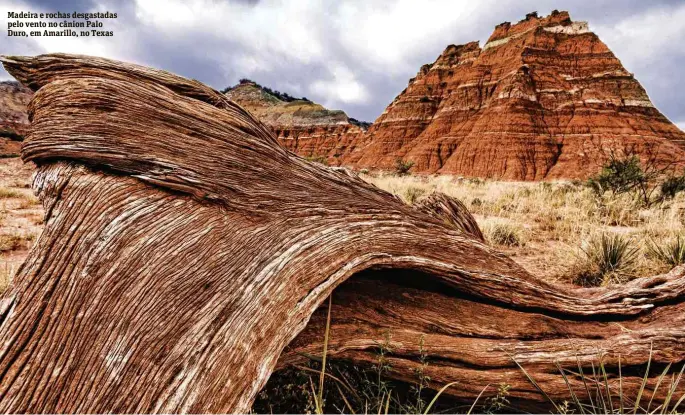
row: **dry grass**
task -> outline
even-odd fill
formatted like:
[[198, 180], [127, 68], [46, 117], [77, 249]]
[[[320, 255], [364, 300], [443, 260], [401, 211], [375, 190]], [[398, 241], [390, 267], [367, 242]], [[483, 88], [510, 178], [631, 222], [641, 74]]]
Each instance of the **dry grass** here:
[[15, 267], [8, 263], [3, 263], [0, 267], [0, 293], [2, 293], [6, 290], [9, 285], [14, 274]]
[[15, 250], [21, 246], [23, 239], [20, 235], [12, 234], [0, 234], [0, 253]]
[[19, 191], [15, 189], [4, 187], [0, 187], [0, 199], [18, 198], [22, 198], [23, 194]]
[[0, 159], [0, 294], [4, 291], [15, 271], [23, 261], [36, 237], [42, 229], [43, 210], [38, 200], [29, 188], [30, 177], [33, 169], [30, 164], [25, 165], [18, 159]]
[[[599, 197], [590, 189], [581, 184], [566, 182], [541, 183], [519, 182], [506, 182], [445, 176], [391, 175], [362, 174], [361, 177], [381, 188], [397, 195], [408, 203], [413, 203], [435, 191], [442, 192], [459, 199], [472, 211], [489, 242], [496, 245], [533, 274], [550, 281], [569, 282], [577, 281], [579, 276], [593, 267], [587, 256], [588, 247], [604, 235], [620, 235], [638, 252], [629, 272], [623, 271], [621, 279], [650, 275], [668, 270], [679, 256], [677, 240], [685, 241], [685, 195], [681, 193], [675, 199], [647, 208], [641, 207], [639, 202], [627, 194]], [[2, 159], [0, 163], [0, 252], [0, 269], [15, 268], [22, 262], [32, 241], [42, 228], [42, 208], [28, 187], [33, 166], [23, 165], [19, 159]]]
[[580, 183], [564, 182], [508, 182], [459, 178], [451, 176], [398, 176], [386, 174], [372, 175], [362, 173], [362, 178], [412, 203], [423, 196], [437, 191], [458, 198], [472, 211], [489, 242], [497, 245], [532, 273], [546, 279], [561, 282], [573, 282], [581, 271], [587, 270], [588, 247], [603, 236], [621, 235], [631, 249], [636, 249], [635, 260], [629, 271], [623, 271], [621, 280], [667, 271], [672, 266], [666, 256], [654, 254], [653, 246], [667, 248], [685, 234], [685, 195], [681, 193], [671, 200], [647, 208], [629, 194], [597, 196], [591, 189]]

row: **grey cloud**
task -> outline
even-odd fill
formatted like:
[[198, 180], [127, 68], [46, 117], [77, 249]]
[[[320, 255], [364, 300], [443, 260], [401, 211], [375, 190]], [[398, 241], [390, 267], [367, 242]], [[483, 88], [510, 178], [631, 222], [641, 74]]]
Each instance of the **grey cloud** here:
[[[117, 44], [118, 49], [126, 50], [127, 59], [143, 64], [162, 68], [199, 80], [219, 89], [235, 83], [241, 78], [246, 77], [276, 89], [309, 98], [346, 111], [352, 117], [372, 122], [406, 85], [409, 78], [415, 75], [421, 65], [432, 61], [451, 43], [459, 44], [478, 39], [483, 44], [491, 33], [495, 25], [504, 21], [518, 21], [531, 11], [547, 14], [553, 9], [569, 10], [574, 20], [588, 20], [592, 26], [609, 27], [624, 19], [643, 14], [656, 8], [673, 9], [682, 5], [682, 1], [666, 0], [645, 2], [640, 0], [628, 0], [618, 3], [612, 0], [576, 1], [519, 1], [497, 1], [497, 7], [476, 9], [471, 15], [456, 16], [452, 25], [436, 34], [421, 39], [422, 47], [409, 57], [401, 70], [390, 73], [388, 64], [369, 65], [373, 57], [347, 47], [340, 37], [347, 34], [328, 30], [337, 10], [331, 2], [330, 11], [314, 20], [295, 23], [318, 28], [314, 32], [326, 53], [323, 58], [306, 61], [295, 59], [287, 54], [261, 51], [248, 41], [227, 41], [208, 29], [194, 28], [181, 36], [167, 37], [137, 18], [133, 4], [121, 1], [105, 3], [109, 9], [120, 14], [118, 30], [126, 30], [126, 45]], [[673, 92], [684, 80], [681, 69], [685, 62], [683, 54], [675, 53], [633, 69], [657, 106], [674, 121], [685, 120], [685, 109], [678, 94]], [[309, 89], [315, 81], [334, 79], [331, 66], [332, 60], [349, 68], [370, 94], [367, 102], [349, 104], [328, 96], [318, 95]], [[68, 3], [44, 0], [29, 0], [32, 8], [92, 8], [101, 3], [88, 0], [72, 0]], [[43, 52], [30, 42], [11, 40], [8, 53], [34, 54]], [[253, 68], [241, 71], [237, 61], [251, 57], [258, 62], [268, 62], [268, 68]], [[252, 8], [271, 7], [269, 1], [235, 0]], [[684, 39], [673, 39], [673, 48], [680, 48]], [[397, 27], [392, 29], [399, 34], [413, 28]], [[115, 36], [114, 43], [124, 37]], [[226, 25], [232, 24], [228, 16]], [[301, 39], [308, 43], [312, 39]]]

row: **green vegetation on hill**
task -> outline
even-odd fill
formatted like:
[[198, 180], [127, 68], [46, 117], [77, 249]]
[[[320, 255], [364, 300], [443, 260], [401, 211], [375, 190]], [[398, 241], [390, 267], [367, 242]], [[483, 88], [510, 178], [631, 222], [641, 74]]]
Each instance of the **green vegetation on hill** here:
[[224, 94], [241, 85], [250, 84], [275, 97], [282, 101], [286, 102], [301, 101], [312, 102], [308, 98], [304, 97], [299, 98], [291, 96], [287, 93], [276, 90], [263, 86], [258, 83], [246, 78], [242, 78], [244, 79], [240, 79], [239, 84], [234, 86], [226, 88], [220, 91]]
[[285, 102], [287, 107], [301, 109], [306, 108], [311, 116], [326, 117], [344, 116], [350, 123], [366, 130], [372, 124], [369, 122], [361, 121], [354, 118], [350, 118], [341, 110], [329, 110], [320, 105], [313, 102], [306, 97], [297, 98], [287, 93], [271, 89], [249, 79], [242, 78], [237, 85], [223, 89], [221, 92], [224, 94], [228, 93], [244, 85], [256, 88], [262, 93], [261, 99], [272, 103]]

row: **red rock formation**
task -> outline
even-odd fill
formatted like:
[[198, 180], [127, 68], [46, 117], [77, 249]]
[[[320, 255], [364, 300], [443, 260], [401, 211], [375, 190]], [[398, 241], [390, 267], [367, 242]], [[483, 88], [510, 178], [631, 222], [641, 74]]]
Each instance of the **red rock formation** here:
[[415, 161], [414, 171], [523, 180], [535, 180], [549, 178], [583, 178], [595, 173], [611, 150], [629, 150], [662, 164], [685, 162], [685, 135], [654, 107], [642, 86], [598, 37], [588, 29], [587, 23], [571, 21], [568, 12], [555, 12], [542, 19], [533, 12], [515, 26], [507, 22], [499, 24], [482, 50], [475, 41], [461, 46], [449, 45], [433, 64], [423, 66], [407, 87], [387, 108], [366, 133], [355, 142], [343, 156], [343, 162], [361, 167], [390, 168], [398, 157]]
[[365, 126], [349, 118], [342, 110], [329, 110], [320, 105], [305, 99], [296, 99], [289, 101], [284, 101], [264, 88], [253, 82], [245, 80], [227, 91], [226, 95], [232, 100], [245, 108], [267, 125], [273, 129], [277, 136], [280, 143], [290, 150], [306, 157], [326, 159], [329, 164], [340, 165], [340, 157], [349, 143], [355, 140], [366, 130]]
[[[685, 165], [685, 135], [653, 106], [645, 90], [601, 40], [589, 30], [586, 22], [572, 22], [568, 12], [555, 12], [541, 19], [533, 12], [514, 25], [507, 22], [498, 25], [482, 49], [477, 42], [447, 47], [434, 63], [425, 65], [368, 130], [338, 110], [329, 110], [311, 101], [280, 96], [252, 82], [244, 82], [229, 90], [227, 96], [248, 110], [275, 131], [282, 146], [305, 157], [324, 158], [332, 165], [348, 165], [364, 168], [392, 169], [398, 158], [414, 161], [413, 172], [441, 173], [520, 180], [534, 180], [560, 178], [585, 178], [596, 173], [612, 151], [630, 151], [659, 164]], [[19, 132], [26, 119], [8, 118], [2, 110], [6, 84], [0, 84], [0, 130], [8, 119]], [[18, 148], [19, 143], [4, 140]]]
[[0, 82], [0, 156], [18, 155], [21, 145], [21, 138], [25, 133], [29, 122], [26, 107], [33, 94], [31, 90], [16, 82]]

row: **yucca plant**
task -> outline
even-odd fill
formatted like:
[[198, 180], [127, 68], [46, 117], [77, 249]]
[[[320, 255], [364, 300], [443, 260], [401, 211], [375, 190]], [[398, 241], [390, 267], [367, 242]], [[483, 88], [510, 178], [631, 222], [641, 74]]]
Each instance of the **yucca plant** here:
[[604, 233], [595, 243], [594, 250], [595, 257], [599, 270], [603, 275], [612, 272], [619, 272], [630, 268], [634, 263], [638, 253], [638, 248], [631, 246], [631, 240], [618, 235], [611, 236]]
[[631, 240], [616, 234], [614, 235], [602, 234], [599, 238], [591, 242], [588, 248], [583, 249], [586, 256], [587, 268], [576, 277], [576, 283], [587, 286], [596, 286], [623, 282], [626, 280], [638, 257], [639, 249], [633, 246]]
[[[683, 413], [681, 407], [685, 398], [680, 385], [685, 369], [684, 364], [679, 371], [670, 364], [665, 367], [657, 379], [656, 383], [651, 390], [650, 397], [647, 401], [645, 392], [648, 388], [650, 370], [652, 363], [653, 351], [650, 347], [650, 356], [642, 380], [635, 395], [625, 393], [623, 376], [621, 372], [621, 359], [619, 355], [619, 362], [618, 389], [615, 384], [611, 385], [601, 353], [597, 358], [597, 370], [595, 370], [595, 362], [591, 362], [592, 368], [590, 373], [584, 372], [580, 360], [577, 360], [577, 370], [562, 367], [557, 361], [555, 364], [569, 391], [569, 399], [561, 403], [555, 402], [514, 358], [511, 358], [527, 378], [550, 403], [555, 409], [554, 413], [565, 414], [573, 413], [588, 414], [614, 414], [618, 415], [629, 414], [678, 414]], [[569, 382], [569, 378], [581, 379], [586, 388], [574, 389]], [[665, 400], [658, 404], [653, 400], [659, 390], [665, 391]]]
[[649, 253], [662, 262], [672, 267], [674, 267], [685, 263], [685, 237], [678, 236], [673, 240], [661, 245], [656, 243], [653, 241], [648, 245]]

